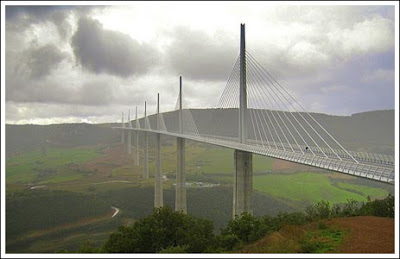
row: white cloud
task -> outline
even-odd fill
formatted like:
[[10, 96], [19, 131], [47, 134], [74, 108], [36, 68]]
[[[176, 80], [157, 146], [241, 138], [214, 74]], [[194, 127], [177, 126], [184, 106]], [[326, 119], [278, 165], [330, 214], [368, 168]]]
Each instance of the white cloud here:
[[328, 33], [328, 39], [330, 40], [331, 44], [335, 51], [339, 56], [349, 57], [355, 55], [367, 53], [377, 53], [390, 50], [394, 45], [394, 29], [393, 22], [387, 18], [379, 17], [374, 17], [374, 18], [354, 24], [352, 28], [340, 29], [336, 28]]

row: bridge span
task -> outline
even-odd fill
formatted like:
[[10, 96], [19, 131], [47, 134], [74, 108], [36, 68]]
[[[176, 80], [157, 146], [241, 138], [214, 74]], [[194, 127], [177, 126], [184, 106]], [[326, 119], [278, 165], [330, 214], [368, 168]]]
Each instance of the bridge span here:
[[[133, 126], [130, 119], [130, 111], [128, 115], [128, 125], [125, 125], [123, 118], [121, 127], [113, 127], [121, 131], [121, 142], [127, 144], [127, 152], [132, 153], [131, 134], [135, 133], [136, 145], [135, 164], [139, 165], [139, 133], [143, 135], [144, 145], [143, 178], [148, 178], [148, 134], [156, 136], [156, 162], [154, 207], [163, 207], [161, 140], [162, 135], [177, 137], [177, 162], [175, 210], [186, 212], [185, 139], [191, 140], [234, 149], [234, 162], [235, 166], [233, 200], [233, 216], [246, 212], [252, 213], [253, 174], [252, 165], [252, 154], [257, 154], [356, 176], [387, 183], [394, 184], [394, 158], [388, 155], [357, 152], [347, 150], [310, 114], [283, 88], [266, 69], [262, 67], [252, 55], [245, 50], [245, 26], [241, 23], [240, 53], [216, 108], [210, 125], [203, 125], [199, 122], [194, 120], [190, 110], [183, 107], [182, 88], [182, 76], [179, 81], [179, 94], [176, 106], [177, 117], [175, 129], [167, 129], [163, 116], [160, 112], [159, 94], [157, 100], [156, 129], [152, 128], [148, 118], [145, 103], [144, 126], [140, 125], [137, 114]], [[226, 115], [229, 109], [237, 114], [238, 120], [232, 124], [232, 118]], [[199, 131], [199, 126], [211, 128], [207, 132]]]

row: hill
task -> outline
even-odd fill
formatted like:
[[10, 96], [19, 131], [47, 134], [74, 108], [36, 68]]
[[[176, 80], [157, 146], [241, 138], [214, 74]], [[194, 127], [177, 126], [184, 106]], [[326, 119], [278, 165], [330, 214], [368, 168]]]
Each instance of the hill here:
[[[118, 142], [120, 136], [118, 130], [112, 130], [111, 126], [120, 125], [119, 123], [99, 124], [91, 124], [80, 123], [74, 124], [34, 125], [6, 125], [6, 152], [8, 156], [18, 152], [26, 152], [39, 148], [45, 144], [57, 147], [70, 147], [82, 145], [92, 145], [102, 143], [109, 144]], [[350, 116], [339, 116], [316, 113], [310, 114], [322, 125], [345, 147], [350, 150], [394, 155], [394, 110], [381, 110], [354, 114]], [[216, 131], [216, 118], [224, 117], [224, 124], [218, 123], [218, 132], [224, 132], [224, 134], [232, 137], [237, 136], [238, 114], [237, 109], [227, 109], [223, 110], [211, 109], [190, 109], [198, 130], [202, 134], [211, 134]], [[166, 126], [169, 131], [177, 131], [178, 119], [178, 115], [177, 111], [163, 113]], [[156, 128], [156, 115], [149, 115], [149, 121], [152, 128]], [[250, 138], [254, 137], [252, 126], [250, 124], [249, 133]], [[144, 119], [139, 119], [142, 128], [144, 124]]]
[[119, 132], [111, 129], [111, 124], [103, 124], [95, 125], [83, 123], [76, 124], [64, 124], [42, 125], [13, 125], [7, 124], [5, 133], [6, 137], [6, 151], [7, 157], [11, 156], [14, 154], [28, 152], [40, 148], [44, 146], [49, 147], [64, 147], [66, 148], [80, 146], [84, 146], [100, 144], [109, 144], [117, 142], [119, 140], [120, 136]]
[[[348, 116], [329, 115], [320, 113], [310, 113], [320, 124], [348, 150], [383, 154], [394, 155], [394, 110], [378, 110], [359, 113]], [[222, 133], [226, 136], [236, 137], [238, 134], [238, 109], [191, 109], [191, 113], [200, 134], [212, 134], [216, 132]], [[169, 131], [178, 131], [178, 113], [175, 111], [163, 113], [166, 126]], [[149, 121], [152, 128], [156, 129], [156, 115], [149, 115]], [[254, 138], [254, 131], [252, 125], [249, 125], [249, 138]], [[142, 128], [144, 124], [144, 119], [139, 119]], [[282, 118], [285, 118], [283, 112], [278, 112]], [[303, 113], [302, 116], [307, 117], [307, 114]], [[223, 118], [223, 123], [220, 122], [220, 118]], [[283, 139], [283, 134], [279, 136]], [[290, 125], [290, 123], [285, 124]]]

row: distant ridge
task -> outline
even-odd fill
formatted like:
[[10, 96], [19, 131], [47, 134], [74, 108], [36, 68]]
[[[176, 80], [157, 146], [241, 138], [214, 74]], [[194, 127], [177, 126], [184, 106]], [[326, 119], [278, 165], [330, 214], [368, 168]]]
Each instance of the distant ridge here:
[[[320, 123], [344, 146], [350, 150], [394, 155], [394, 110], [376, 110], [357, 113], [347, 116], [331, 115], [319, 113], [311, 113], [314, 118]], [[110, 128], [113, 126], [120, 126], [120, 123], [104, 123], [98, 124], [76, 123], [44, 125], [18, 125], [6, 124], [6, 152], [8, 155], [18, 152], [25, 152], [38, 148], [44, 143], [68, 147], [84, 145], [94, 145], [100, 143], [115, 143], [119, 141], [119, 132]], [[206, 133], [210, 130], [210, 126], [215, 109], [191, 109], [192, 115], [197, 124], [198, 129], [200, 133]], [[223, 111], [226, 118], [226, 130], [235, 136], [238, 122], [237, 110], [233, 109], [228, 109]], [[163, 113], [164, 118], [167, 129], [170, 130], [177, 126], [177, 111]], [[156, 124], [156, 115], [149, 115], [150, 126], [155, 130]], [[140, 122], [144, 126], [142, 118]]]

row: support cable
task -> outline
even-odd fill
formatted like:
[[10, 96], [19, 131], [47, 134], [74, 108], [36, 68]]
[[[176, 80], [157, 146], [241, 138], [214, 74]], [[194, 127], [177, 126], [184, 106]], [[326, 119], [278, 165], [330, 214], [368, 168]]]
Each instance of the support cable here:
[[[280, 113], [276, 111], [276, 112], [286, 128], [289, 133], [299, 148], [302, 153], [302, 150], [297, 141], [288, 127], [280, 115]], [[259, 94], [263, 99], [264, 97], [264, 95], [262, 93], [262, 87], [258, 88], [257, 86], [256, 89]], [[255, 73], [250, 68], [250, 72], [251, 73], [252, 73], [255, 80], [259, 79]], [[273, 96], [274, 95], [271, 95], [274, 102], [278, 104], [278, 106], [280, 106], [279, 104]], [[293, 152], [294, 152], [294, 150], [292, 146], [286, 137], [287, 140], [289, 145]], [[259, 86], [262, 86], [261, 85], [260, 81], [257, 81]], [[252, 68], [251, 63], [250, 61], [250, 67], [251, 68]], [[285, 113], [284, 114], [285, 116]]]
[[[260, 65], [259, 65], [278, 85], [281, 89], [283, 89], [290, 98], [307, 114], [323, 131], [338, 145], [352, 158], [352, 160], [356, 162], [357, 163], [359, 163], [341, 144], [317, 121], [306, 111], [302, 105], [297, 102], [297, 100], [292, 97], [293, 96], [289, 94], [285, 88], [281, 86], [279, 82], [273, 77], [270, 74], [267, 70]], [[321, 138], [334, 153], [336, 154], [332, 148], [327, 144], [323, 138]], [[259, 64], [251, 55], [252, 54], [248, 54], [255, 60], [255, 62]], [[340, 156], [337, 157], [341, 160]]]

